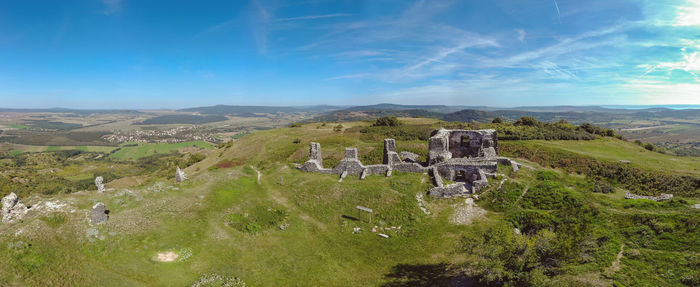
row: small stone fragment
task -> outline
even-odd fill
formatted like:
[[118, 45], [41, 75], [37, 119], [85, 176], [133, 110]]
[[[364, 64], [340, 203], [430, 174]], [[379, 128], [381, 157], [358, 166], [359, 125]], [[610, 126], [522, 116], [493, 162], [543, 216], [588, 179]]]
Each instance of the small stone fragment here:
[[98, 193], [103, 193], [105, 190], [105, 185], [103, 184], [103, 180], [104, 180], [102, 176], [99, 176], [95, 178], [95, 184], [97, 188]]
[[107, 221], [109, 217], [109, 210], [106, 210], [104, 203], [98, 202], [93, 206], [91, 216], [91, 223], [94, 224], [99, 224]]
[[185, 173], [178, 166], [176, 170], [176, 174], [175, 177], [174, 182], [177, 183], [181, 182], [187, 179], [187, 177]]

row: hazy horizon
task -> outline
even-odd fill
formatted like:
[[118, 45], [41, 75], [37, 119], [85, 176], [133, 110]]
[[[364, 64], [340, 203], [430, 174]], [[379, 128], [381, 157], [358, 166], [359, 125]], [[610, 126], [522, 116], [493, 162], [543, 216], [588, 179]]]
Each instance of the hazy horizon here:
[[699, 0], [589, 1], [560, 0], [520, 1], [281, 1], [208, 1], [188, 2], [120, 0], [85, 1], [28, 1], [0, 2], [0, 106], [7, 108], [143, 109], [172, 109], [221, 104], [275, 106], [304, 106], [320, 104], [351, 106], [385, 102], [420, 105], [432, 104], [501, 107], [530, 106], [700, 105], [700, 4]]
[[[406, 106], [452, 106], [479, 109], [479, 108], [496, 109], [510, 109], [545, 108], [570, 107], [584, 108], [587, 107], [595, 107], [607, 109], [626, 109], [630, 110], [658, 108], [664, 108], [676, 110], [687, 109], [700, 109], [700, 104], [691, 104], [685, 105], [681, 104], [675, 105], [597, 105], [557, 105], [507, 106], [479, 106], [457, 105], [433, 104], [431, 105], [403, 105]], [[49, 107], [45, 108], [29, 107], [15, 107], [15, 108], [0, 106], [0, 110], [6, 109], [11, 110], [52, 110], [56, 109], [77, 110], [178, 110], [191, 108], [210, 107], [210, 106], [192, 106], [169, 108], [94, 108], [86, 107], [82, 108], [60, 107]], [[381, 105], [401, 105], [393, 103], [381, 103], [361, 105], [332, 105], [323, 103], [316, 105], [248, 105], [224, 104], [216, 104], [211, 106], [248, 106], [271, 107], [289, 107], [293, 108], [320, 107], [348, 108]]]

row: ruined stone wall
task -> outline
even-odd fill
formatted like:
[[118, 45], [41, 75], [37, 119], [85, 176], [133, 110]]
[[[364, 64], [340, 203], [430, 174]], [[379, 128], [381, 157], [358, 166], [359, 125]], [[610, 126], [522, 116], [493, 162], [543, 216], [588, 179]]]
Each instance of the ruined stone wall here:
[[638, 195], [627, 192], [625, 195], [626, 200], [627, 199], [645, 199], [649, 200], [658, 201], [668, 200], [673, 198], [673, 194], [661, 194], [658, 196], [646, 196]]
[[431, 165], [446, 161], [452, 158], [464, 158], [497, 157], [497, 132], [491, 129], [483, 130], [451, 130], [441, 129], [434, 132], [429, 140], [429, 148], [428, 163]]
[[461, 158], [466, 157], [471, 158], [482, 157], [486, 156], [483, 149], [493, 147], [494, 153], [497, 148], [497, 136], [495, 130], [449, 130], [449, 140], [448, 144], [450, 153], [452, 154], [452, 158]]
[[[341, 175], [340, 181], [348, 175], [360, 175], [360, 179], [364, 179], [368, 175], [379, 174], [390, 176], [393, 170], [405, 172], [420, 173], [431, 171], [436, 186], [430, 190], [429, 194], [438, 197], [444, 197], [467, 196], [483, 188], [488, 184], [486, 172], [490, 174], [497, 172], [498, 163], [511, 164], [516, 172], [519, 165], [510, 159], [497, 156], [497, 134], [495, 130], [451, 130], [441, 129], [433, 132], [429, 140], [429, 150], [427, 167], [417, 162], [418, 155], [407, 152], [397, 153], [395, 139], [384, 139], [383, 164], [365, 166], [359, 161], [357, 148], [346, 148], [345, 156], [334, 168], [325, 168], [322, 163], [321, 148], [319, 143], [310, 143], [309, 160], [298, 168], [305, 171]], [[443, 178], [452, 181], [459, 181], [455, 184], [443, 185]], [[402, 154], [405, 159], [401, 160]]]

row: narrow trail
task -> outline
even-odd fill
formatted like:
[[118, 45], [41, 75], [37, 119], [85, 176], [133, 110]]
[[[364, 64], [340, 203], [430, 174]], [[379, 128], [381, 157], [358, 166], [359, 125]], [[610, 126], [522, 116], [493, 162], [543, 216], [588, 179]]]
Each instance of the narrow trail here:
[[610, 272], [617, 272], [620, 268], [620, 261], [623, 256], [625, 244], [623, 243], [622, 242], [620, 250], [616, 257], [616, 259], [612, 262], [611, 266], [607, 268], [607, 271]]
[[261, 182], [261, 172], [254, 167], [255, 166], [250, 166], [257, 174], [257, 183], [260, 184]]
[[515, 204], [519, 203], [520, 200], [525, 196], [529, 189], [529, 186], [525, 188], [522, 193], [516, 201]]

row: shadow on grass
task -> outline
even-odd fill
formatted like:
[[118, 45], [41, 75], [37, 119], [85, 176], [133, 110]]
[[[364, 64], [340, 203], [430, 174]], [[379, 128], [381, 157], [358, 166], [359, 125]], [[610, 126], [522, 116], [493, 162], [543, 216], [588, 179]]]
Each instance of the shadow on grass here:
[[400, 264], [393, 267], [390, 273], [384, 276], [391, 281], [384, 284], [381, 286], [388, 287], [411, 286], [463, 286], [467, 287], [472, 286], [484, 286], [474, 278], [469, 278], [463, 275], [458, 274], [451, 269], [448, 264], [442, 263], [438, 264]]
[[349, 220], [358, 221], [359, 219], [355, 217], [346, 215], [341, 215], [341, 217]]

